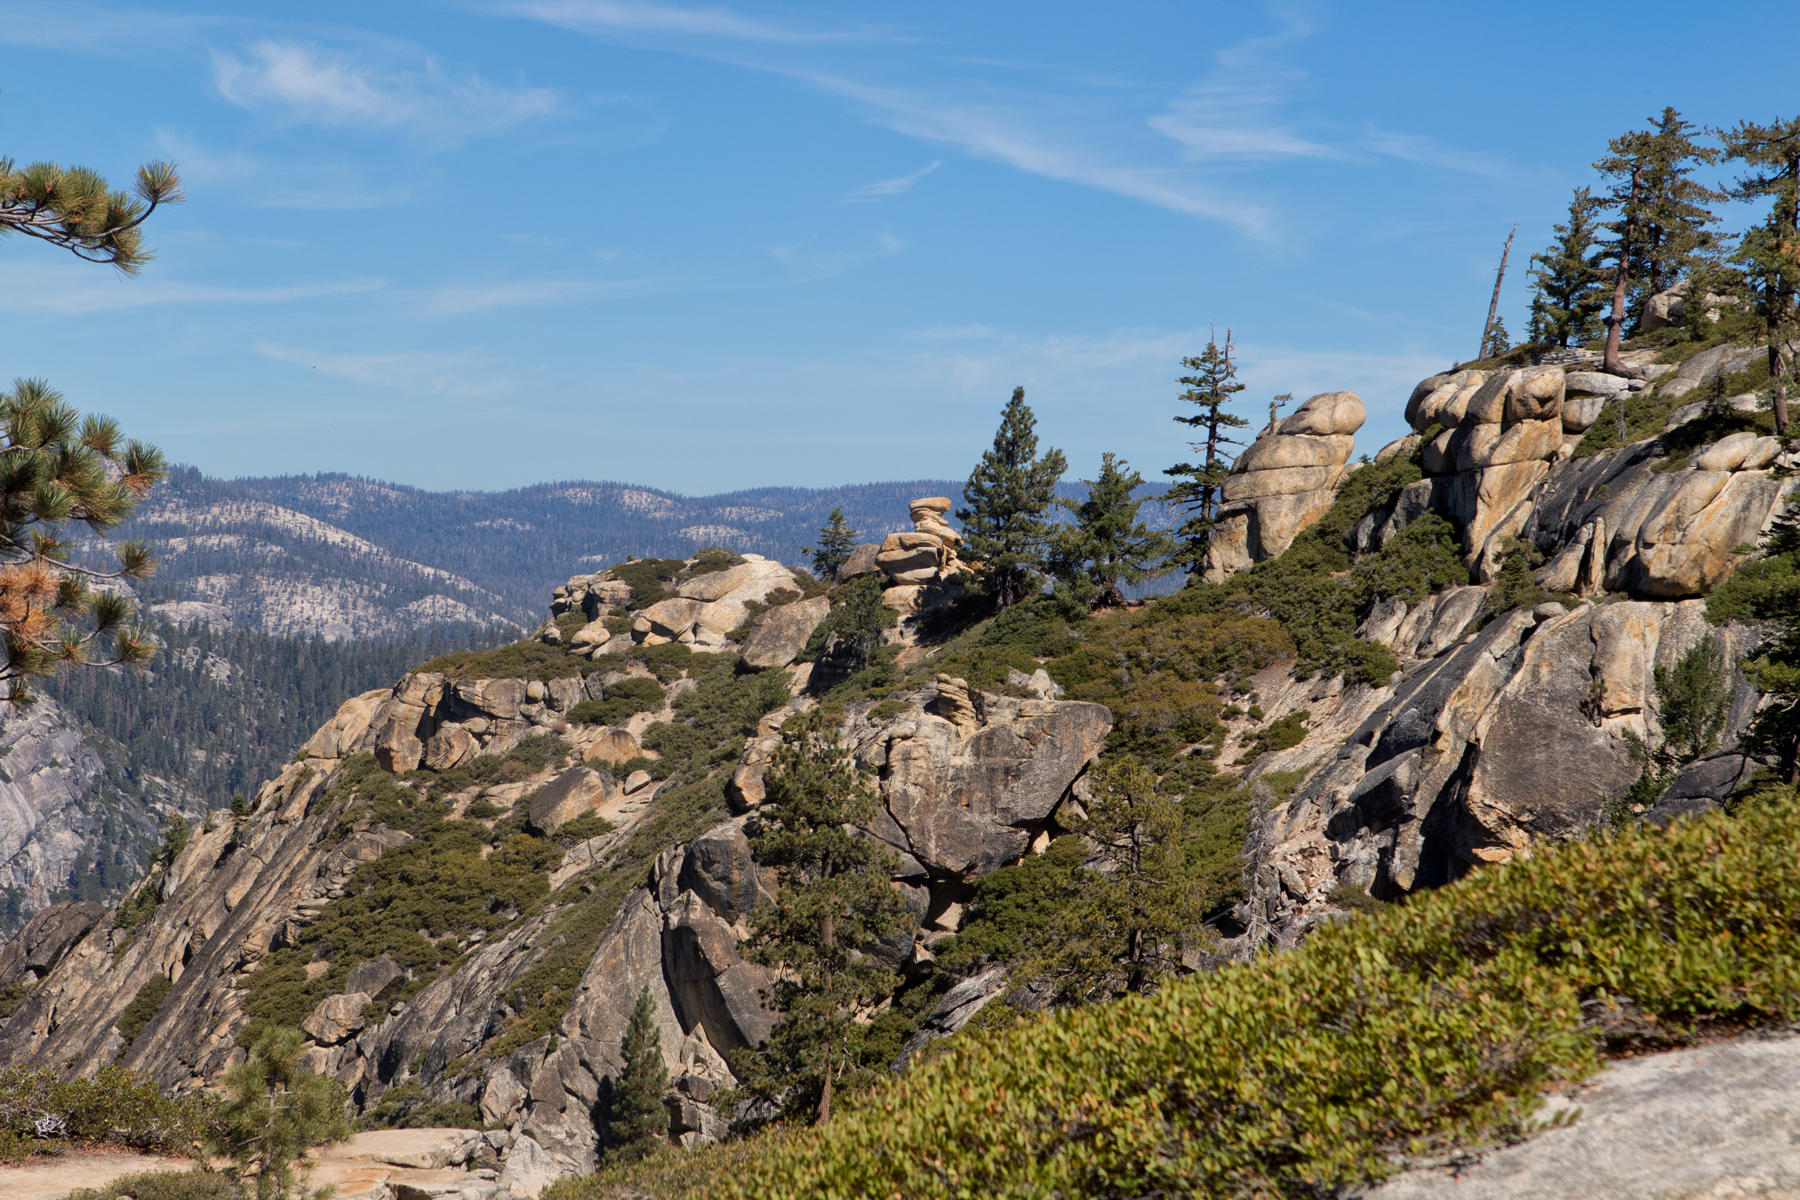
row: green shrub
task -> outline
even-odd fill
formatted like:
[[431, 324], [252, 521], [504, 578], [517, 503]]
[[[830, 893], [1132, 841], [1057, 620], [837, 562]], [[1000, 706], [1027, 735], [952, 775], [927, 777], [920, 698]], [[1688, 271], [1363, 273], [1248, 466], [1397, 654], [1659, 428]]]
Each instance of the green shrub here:
[[664, 694], [662, 686], [654, 679], [634, 676], [606, 686], [602, 700], [583, 700], [569, 709], [567, 719], [578, 724], [615, 725], [623, 722], [636, 713], [654, 711], [663, 706]]
[[1638, 828], [1563, 845], [1359, 919], [1323, 927], [1297, 949], [1119, 1001], [1025, 1020], [1009, 1030], [953, 1039], [945, 1054], [870, 1094], [829, 1126], [697, 1153], [679, 1163], [603, 1172], [558, 1193], [564, 1199], [622, 1194], [635, 1185], [662, 1197], [1216, 1195], [1312, 1198], [1364, 1186], [1391, 1172], [1399, 1158], [1522, 1134], [1546, 1087], [1587, 1077], [1605, 1052], [1681, 1043], [1714, 1026], [1780, 1024], [1800, 1017], [1800, 803], [1787, 788], [1741, 808], [1660, 829]]
[[172, 981], [167, 975], [155, 975], [141, 987], [114, 1025], [123, 1040], [122, 1053], [130, 1047], [158, 1010], [166, 999], [172, 987]]
[[1270, 723], [1245, 741], [1242, 759], [1247, 762], [1263, 754], [1288, 749], [1304, 741], [1310, 714], [1308, 710], [1297, 710]]
[[420, 673], [439, 673], [454, 681], [481, 679], [520, 678], [545, 682], [563, 678], [580, 677], [588, 671], [589, 663], [558, 644], [552, 645], [533, 639], [526, 639], [493, 649], [452, 652], [426, 662], [417, 669]]
[[390, 1128], [484, 1128], [485, 1124], [477, 1106], [468, 1102], [433, 1100], [417, 1082], [409, 1081], [386, 1090], [377, 1104], [364, 1113], [357, 1123], [358, 1129], [367, 1130]]
[[246, 1200], [247, 1194], [234, 1178], [229, 1176], [201, 1169], [181, 1171], [147, 1172], [122, 1177], [99, 1189], [81, 1188], [70, 1193], [67, 1200]]
[[172, 1100], [161, 1096], [150, 1079], [115, 1065], [103, 1068], [91, 1078], [62, 1079], [53, 1072], [14, 1066], [0, 1071], [0, 1143], [15, 1150], [38, 1151], [69, 1142], [105, 1144], [158, 1153], [185, 1153], [192, 1149], [208, 1129], [207, 1109], [196, 1099]]
[[687, 565], [683, 560], [651, 558], [633, 560], [613, 565], [609, 570], [613, 578], [626, 582], [633, 589], [627, 606], [634, 610], [648, 606], [668, 597], [672, 593], [663, 585], [676, 579]]
[[703, 548], [697, 551], [692, 564], [688, 571], [689, 576], [697, 576], [722, 571], [741, 564], [746, 560], [740, 555], [725, 548], [714, 546]]

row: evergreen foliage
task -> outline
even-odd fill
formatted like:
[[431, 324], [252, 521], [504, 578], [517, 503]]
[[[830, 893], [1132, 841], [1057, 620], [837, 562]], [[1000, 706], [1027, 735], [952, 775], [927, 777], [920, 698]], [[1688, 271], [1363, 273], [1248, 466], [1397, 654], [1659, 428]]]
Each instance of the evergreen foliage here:
[[315, 1074], [303, 1065], [309, 1042], [297, 1028], [268, 1029], [251, 1048], [247, 1060], [227, 1071], [222, 1080], [224, 1093], [212, 1139], [215, 1151], [230, 1158], [240, 1177], [251, 1185], [258, 1200], [291, 1200], [311, 1194], [299, 1183], [296, 1167], [310, 1148], [349, 1137], [351, 1131], [345, 1113], [348, 1097], [338, 1081]]
[[19, 232], [68, 250], [84, 260], [112, 265], [126, 275], [135, 274], [152, 255], [142, 242], [140, 226], [158, 206], [183, 200], [178, 172], [170, 162], [151, 162], [139, 168], [131, 193], [112, 189], [101, 175], [89, 169], [39, 161], [20, 168], [10, 159], [0, 158], [0, 234]]
[[1775, 524], [1760, 558], [1744, 565], [1708, 597], [1708, 619], [1717, 624], [1748, 620], [1768, 623], [1771, 634], [1760, 651], [1743, 664], [1753, 683], [1766, 697], [1754, 719], [1748, 740], [1752, 747], [1775, 756], [1787, 781], [1800, 783], [1800, 509], [1790, 508]]
[[621, 1048], [623, 1064], [614, 1086], [609, 1111], [609, 1133], [615, 1155], [634, 1161], [668, 1144], [669, 1118], [662, 1096], [669, 1082], [648, 987], [641, 989], [628, 1021]]
[[1531, 342], [1565, 347], [1590, 341], [1599, 331], [1598, 317], [1604, 300], [1595, 242], [1597, 202], [1587, 187], [1576, 189], [1569, 206], [1567, 223], [1554, 225], [1555, 242], [1543, 252], [1533, 255], [1531, 275], [1534, 287], [1528, 336]]
[[25, 704], [32, 696], [24, 680], [72, 665], [140, 664], [149, 660], [155, 645], [131, 622], [132, 602], [118, 591], [97, 589], [90, 584], [143, 578], [154, 569], [147, 544], [134, 540], [120, 545], [115, 570], [94, 569], [71, 562], [67, 529], [76, 524], [102, 535], [119, 525], [164, 473], [161, 452], [137, 440], [123, 441], [117, 424], [109, 418], [80, 415], [41, 380], [22, 379], [0, 397], [0, 591], [0, 645], [5, 653], [0, 679], [12, 701]]
[[[1205, 560], [1223, 484], [1231, 467], [1226, 447], [1243, 444], [1228, 432], [1248, 426], [1248, 420], [1226, 409], [1232, 397], [1246, 386], [1237, 381], [1230, 329], [1222, 347], [1211, 339], [1200, 356], [1182, 359], [1182, 366], [1190, 372], [1177, 380], [1185, 389], [1177, 399], [1199, 407], [1193, 415], [1177, 415], [1174, 420], [1196, 430], [1200, 439], [1189, 444], [1192, 451], [1202, 456], [1198, 463], [1182, 462], [1163, 472], [1176, 481], [1165, 494], [1165, 502], [1186, 508], [1189, 514], [1175, 532], [1182, 545], [1176, 560], [1193, 570]], [[1278, 409], [1271, 407], [1272, 419]]]
[[1499, 357], [1512, 348], [1509, 334], [1501, 317], [1497, 315], [1489, 326], [1482, 347], [1482, 355], [1483, 359]]
[[1719, 131], [1725, 159], [1742, 165], [1743, 172], [1728, 193], [1732, 199], [1770, 205], [1767, 216], [1744, 234], [1733, 260], [1740, 264], [1768, 339], [1768, 359], [1777, 435], [1786, 438], [1791, 427], [1786, 394], [1792, 372], [1795, 340], [1800, 339], [1800, 121], [1800, 117], [1759, 125], [1744, 121], [1731, 130]]
[[811, 557], [815, 575], [822, 580], [831, 581], [847, 560], [857, 543], [858, 531], [849, 525], [841, 507], [834, 506], [825, 524], [818, 530], [817, 547], [802, 547], [803, 551]]
[[869, 953], [877, 943], [905, 929], [913, 918], [889, 881], [899, 864], [892, 849], [859, 829], [875, 818], [876, 796], [839, 741], [797, 718], [790, 721], [766, 775], [767, 797], [749, 833], [756, 862], [773, 870], [777, 881], [774, 901], [754, 913], [745, 956], [779, 971], [767, 1000], [780, 1017], [767, 1043], [739, 1056], [734, 1065], [746, 1090], [793, 1116], [808, 1116], [821, 1125], [830, 1119], [834, 1089], [866, 1080], [871, 1072], [858, 1053], [865, 1032], [856, 1015], [894, 990], [898, 977]]
[[851, 580], [839, 589], [829, 613], [813, 636], [819, 643], [819, 652], [850, 673], [866, 669], [874, 660], [882, 644], [884, 632], [898, 625], [899, 615], [882, 604], [883, 583], [880, 574], [868, 574]]
[[974, 587], [997, 608], [1005, 609], [1040, 590], [1052, 529], [1044, 515], [1055, 500], [1057, 484], [1066, 470], [1066, 456], [1054, 448], [1039, 455], [1034, 416], [1024, 399], [1024, 388], [1016, 388], [1004, 410], [992, 447], [985, 452], [963, 489], [967, 507], [956, 512], [963, 525], [965, 553], [974, 563]]
[[1099, 477], [1087, 482], [1088, 496], [1080, 505], [1063, 504], [1075, 516], [1074, 524], [1058, 527], [1052, 539], [1050, 566], [1058, 585], [1069, 591], [1082, 606], [1118, 607], [1126, 602], [1121, 585], [1138, 585], [1169, 568], [1163, 565], [1174, 549], [1173, 539], [1164, 531], [1152, 529], [1137, 516], [1143, 501], [1133, 494], [1143, 483], [1142, 476], [1110, 452], [1104, 453]]

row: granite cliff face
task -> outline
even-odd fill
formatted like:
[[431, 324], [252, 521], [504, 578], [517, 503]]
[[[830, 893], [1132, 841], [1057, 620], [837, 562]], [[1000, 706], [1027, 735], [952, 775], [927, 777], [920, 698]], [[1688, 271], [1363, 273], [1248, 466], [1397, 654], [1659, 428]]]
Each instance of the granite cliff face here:
[[[59, 909], [0, 957], [0, 976], [32, 985], [0, 1030], [0, 1063], [58, 1063], [85, 1072], [118, 1060], [181, 1092], [202, 1088], [238, 1059], [252, 1025], [278, 1016], [306, 1030], [313, 1067], [343, 1080], [362, 1110], [408, 1101], [448, 1104], [503, 1130], [489, 1135], [516, 1185], [595, 1164], [630, 1007], [648, 989], [670, 1075], [673, 1131], [687, 1143], [719, 1136], [728, 1117], [713, 1100], [734, 1082], [728, 1056], [768, 1034], [767, 974], [737, 949], [771, 884], [750, 851], [767, 768], [786, 722], [818, 705], [805, 691], [831, 600], [789, 568], [755, 556], [651, 578], [630, 564], [569, 579], [533, 639], [494, 656], [455, 656], [345, 703], [238, 820], [217, 819], [143, 885], [135, 923]], [[1383, 498], [1350, 534], [1357, 550], [1372, 551], [1430, 512], [1454, 523], [1469, 581], [1411, 602], [1384, 600], [1362, 615], [1361, 636], [1391, 648], [1400, 670], [1374, 685], [1301, 677], [1281, 662], [1246, 682], [1260, 722], [1302, 721], [1301, 739], [1243, 756], [1259, 732], [1247, 714], [1234, 719], [1218, 761], [1241, 766], [1259, 798], [1246, 848], [1246, 897], [1229, 920], [1240, 946], [1293, 942], [1358, 891], [1391, 899], [1617, 819], [1664, 816], [1717, 802], [1755, 767], [1735, 742], [1758, 702], [1733, 665], [1756, 645], [1757, 629], [1708, 625], [1702, 598], [1747, 556], [1785, 504], [1795, 457], [1755, 430], [1651, 440], [1576, 457], [1578, 440], [1628, 388], [1572, 364], [1437, 376], [1422, 382], [1407, 409], [1416, 432], [1376, 457], [1416, 456], [1418, 480]], [[1100, 705], [1063, 701], [1042, 671], [995, 695], [946, 674], [881, 699], [836, 703], [826, 714], [879, 788], [879, 812], [866, 831], [899, 853], [894, 884], [915, 916], [912, 932], [872, 950], [906, 973], [959, 927], [975, 881], [1076, 827], [1083, 773], [1105, 745], [1113, 715]], [[1351, 465], [1363, 404], [1349, 392], [1316, 396], [1245, 451], [1228, 482], [1210, 575], [1222, 578], [1277, 554], [1327, 513]], [[1667, 740], [1656, 675], [1708, 643], [1733, 686], [1719, 750], [1688, 765], [1643, 815], [1619, 807], [1641, 770], [1639, 750]], [[961, 585], [943, 497], [913, 504], [913, 526], [855, 554], [840, 577], [881, 573], [912, 668], [931, 661], [917, 624]], [[461, 837], [458, 862], [493, 898], [458, 924], [426, 920], [377, 947], [358, 900], [389, 865], [449, 849]], [[925, 1029], [952, 1031], [999, 988], [991, 971], [948, 990]], [[1512, 605], [1520, 563], [1554, 599]], [[168, 989], [144, 1024], [120, 1028], [128, 1008]]]
[[[368, 796], [415, 788], [466, 819], [473, 804], [512, 805], [530, 827], [551, 831], [580, 818], [600, 818], [546, 867], [549, 902], [499, 921], [438, 971], [323, 945], [305, 964], [305, 977], [343, 980], [302, 1015], [314, 1067], [344, 1081], [364, 1110], [405, 1084], [507, 1127], [506, 1152], [565, 1171], [592, 1167], [603, 1130], [595, 1118], [619, 1069], [623, 1028], [641, 988], [652, 992], [673, 1089], [677, 1133], [689, 1140], [719, 1136], [727, 1119], [708, 1100], [735, 1080], [724, 1056], [767, 1035], [773, 1019], [762, 1000], [768, 973], [737, 954], [747, 915], [769, 891], [747, 841], [772, 740], [783, 722], [817, 703], [804, 697], [771, 709], [723, 772], [733, 806], [647, 858], [633, 858], [685, 793], [677, 781], [614, 766], [648, 761], [639, 739], [652, 724], [677, 716], [670, 702], [613, 726], [571, 721], [571, 711], [633, 674], [613, 669], [549, 679], [421, 672], [349, 702], [255, 798], [251, 815], [202, 827], [165, 871], [146, 881], [155, 912], [130, 930], [109, 915], [83, 934], [66, 918], [33, 937], [34, 986], [0, 1032], [0, 1063], [59, 1062], [84, 1073], [118, 1060], [178, 1092], [204, 1087], [241, 1056], [259, 971], [284, 969], [282, 953], [365, 879], [357, 871], [422, 839], [376, 817]], [[985, 695], [948, 678], [884, 703], [850, 705], [839, 719], [846, 742], [879, 779], [882, 811], [870, 831], [902, 852], [897, 886], [917, 917], [914, 933], [882, 949], [898, 967], [929, 960], [931, 944], [955, 929], [974, 876], [1018, 859], [1043, 839], [1111, 725], [1100, 705]], [[693, 576], [610, 638], [727, 663], [742, 645], [717, 632], [746, 626], [746, 591], [785, 600], [748, 621], [748, 643], [805, 606], [786, 569], [754, 559], [727, 570]], [[558, 590], [564, 630], [620, 621], [614, 581], [590, 574]], [[548, 1021], [524, 994], [577, 931], [571, 914], [597, 922]], [[545, 766], [515, 770], [499, 785], [438, 784], [484, 761], [525, 761], [536, 744], [567, 747]], [[166, 997], [128, 1043], [119, 1028], [125, 1008], [159, 980], [171, 981]], [[591, 661], [594, 644], [549, 625], [543, 654]], [[803, 678], [810, 665], [788, 666], [796, 645], [766, 669]], [[527, 1016], [543, 1022], [537, 1037], [516, 1035]], [[675, 680], [670, 701], [705, 684]]]

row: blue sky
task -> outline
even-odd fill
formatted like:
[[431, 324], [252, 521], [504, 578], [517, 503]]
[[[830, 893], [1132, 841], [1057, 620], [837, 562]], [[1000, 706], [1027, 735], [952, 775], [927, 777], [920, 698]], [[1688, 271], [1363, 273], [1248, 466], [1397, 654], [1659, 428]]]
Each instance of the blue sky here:
[[1727, 22], [1683, 4], [1135, 3], [688, 6], [620, 0], [392, 0], [347, 4], [46, 4], [0, 22], [0, 152], [81, 163], [122, 181], [145, 159], [174, 159], [190, 196], [148, 226], [157, 259], [130, 281], [17, 236], [0, 242], [7, 375], [37, 375], [212, 475], [345, 470], [433, 488], [503, 488], [551, 479], [612, 478], [683, 491], [968, 474], [1015, 383], [1025, 386], [1043, 437], [1090, 478], [1104, 449], [1119, 452], [1150, 476], [1187, 455], [1174, 399], [1180, 358], [1232, 327], [1253, 416], [1274, 392], [1356, 389], [1370, 406], [1363, 450], [1397, 436], [1411, 383], [1473, 352], [1506, 229], [1520, 226], [1502, 311], [1516, 335], [1525, 325], [1526, 265], [1608, 139], [1671, 103], [1703, 124], [1793, 115], [1791, 72], [1757, 67], [1755, 48], [1800, 39], [1800, 5], [1739, 0]]

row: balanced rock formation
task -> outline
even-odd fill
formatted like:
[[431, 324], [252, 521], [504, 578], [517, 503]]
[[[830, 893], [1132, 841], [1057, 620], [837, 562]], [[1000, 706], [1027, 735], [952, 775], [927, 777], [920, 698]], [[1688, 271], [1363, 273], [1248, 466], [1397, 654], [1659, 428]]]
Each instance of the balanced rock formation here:
[[888, 534], [873, 556], [873, 565], [886, 576], [891, 585], [884, 595], [884, 603], [897, 611], [910, 612], [919, 607], [926, 589], [943, 583], [964, 569], [957, 552], [963, 537], [944, 520], [953, 505], [951, 498], [939, 496], [917, 499], [911, 502], [910, 513], [915, 529]]
[[1205, 579], [1216, 581], [1285, 551], [1299, 533], [1317, 522], [1330, 507], [1354, 448], [1354, 434], [1366, 420], [1364, 404], [1354, 392], [1316, 394], [1272, 429], [1266, 431], [1241, 454], [1221, 488], [1221, 502], [1204, 569]]

